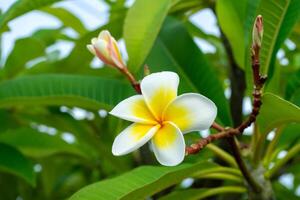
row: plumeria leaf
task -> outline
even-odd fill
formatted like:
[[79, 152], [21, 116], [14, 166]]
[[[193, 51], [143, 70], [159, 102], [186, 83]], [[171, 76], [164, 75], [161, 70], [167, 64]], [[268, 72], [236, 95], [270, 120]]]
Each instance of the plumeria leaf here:
[[133, 89], [131, 89], [130, 85], [121, 81], [112, 79], [98, 78], [90, 76], [68, 75], [40, 75], [36, 76], [26, 76], [3, 82], [0, 85], [0, 107], [8, 107], [18, 105], [58, 105], [77, 106], [90, 109], [97, 110], [101, 108], [110, 108], [115, 105], [120, 101], [133, 93]]
[[85, 158], [90, 158], [89, 154], [82, 149], [77, 146], [79, 145], [69, 144], [63, 140], [58, 136], [54, 136], [48, 135], [44, 133], [41, 133], [35, 130], [27, 128], [23, 128], [25, 129], [11, 130], [3, 134], [0, 134], [0, 142], [8, 144], [20, 150], [24, 154], [36, 158], [40, 158], [60, 153], [66, 153], [71, 154]]
[[30, 162], [30, 161], [25, 158], [21, 152], [11, 146], [8, 145], [3, 143], [0, 143], [0, 171], [2, 171], [10, 173], [22, 178], [31, 185], [34, 186], [35, 184], [35, 175], [33, 170], [33, 166]]
[[236, 186], [222, 186], [224, 187], [209, 188], [193, 189], [189, 189], [182, 191], [176, 191], [169, 194], [161, 198], [161, 200], [168, 200], [179, 199], [192, 200], [196, 200], [207, 199], [208, 197], [215, 196], [220, 194], [233, 193], [242, 193], [246, 192], [246, 189], [244, 187]]
[[159, 191], [170, 186], [179, 183], [183, 179], [190, 176], [195, 173], [200, 171], [206, 168], [216, 166], [216, 164], [209, 162], [199, 162], [195, 164], [183, 164], [179, 166], [173, 167], [147, 166], [139, 167], [127, 173], [112, 179], [101, 181], [85, 187], [73, 195], [69, 200], [98, 200], [129, 199], [144, 199]]
[[159, 32], [161, 26], [164, 20], [171, 5], [172, 0], [163, 0], [165, 1], [157, 0], [145, 0], [141, 1], [135, 1], [135, 3], [129, 10], [127, 14], [124, 26], [124, 37], [129, 57], [129, 68], [136, 72], [140, 68], [149, 52]]
[[18, 0], [20, 1], [16, 1], [4, 14], [0, 16], [0, 33], [6, 30], [5, 28], [8, 22], [21, 15], [31, 11], [32, 10], [44, 7], [45, 6], [49, 5], [62, 0]]
[[264, 134], [268, 133], [268, 132], [277, 127], [284, 124], [294, 122], [300, 122], [300, 108], [297, 106], [271, 93], [267, 93], [263, 95], [262, 100], [263, 103], [258, 118], [257, 118], [261, 133]]

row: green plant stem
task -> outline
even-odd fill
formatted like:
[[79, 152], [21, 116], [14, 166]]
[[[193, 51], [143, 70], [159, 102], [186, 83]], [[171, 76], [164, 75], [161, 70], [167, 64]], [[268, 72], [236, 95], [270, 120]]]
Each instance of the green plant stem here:
[[239, 183], [243, 183], [243, 179], [234, 175], [221, 173], [211, 173], [203, 175], [199, 177], [196, 178], [203, 179], [213, 179], [228, 180], [233, 181]]
[[300, 145], [299, 143], [294, 146], [287, 152], [286, 156], [281, 159], [275, 163], [275, 165], [269, 170], [265, 173], [265, 177], [271, 179], [278, 171], [283, 166], [292, 158], [300, 152]]
[[262, 188], [261, 187], [256, 181], [251, 174], [242, 158], [239, 148], [236, 142], [234, 137], [230, 137], [232, 138], [228, 138], [227, 140], [230, 145], [231, 146], [234, 157], [245, 179], [251, 188], [256, 192], [261, 192]]
[[275, 135], [271, 142], [270, 142], [268, 146], [264, 157], [263, 164], [266, 168], [267, 167], [271, 160], [272, 155], [275, 148], [275, 146], [277, 143], [280, 137], [282, 132], [283, 126], [280, 127], [279, 126], [275, 132]]
[[202, 174], [217, 173], [224, 173], [233, 175], [238, 176], [242, 178], [242, 176], [241, 172], [237, 169], [229, 167], [225, 167], [219, 166], [218, 167], [214, 167], [210, 169], [201, 170], [200, 172], [196, 172], [194, 175], [194, 177], [198, 177], [204, 175]]
[[238, 167], [237, 164], [232, 156], [228, 153], [222, 149], [217, 146], [213, 144], [208, 144], [206, 147], [214, 153], [220, 158], [222, 159], [231, 166], [234, 167]]
[[225, 187], [221, 187], [209, 189], [202, 193], [199, 193], [199, 196], [195, 197], [195, 199], [199, 199], [198, 200], [206, 198], [210, 196], [213, 196], [218, 194], [227, 193], [244, 193], [246, 192], [246, 188], [238, 186], [223, 186]]
[[255, 132], [257, 136], [256, 137], [256, 141], [253, 145], [252, 152], [253, 150], [253, 156], [252, 160], [253, 160], [254, 167], [257, 167], [258, 165], [261, 161], [261, 156], [263, 144], [264, 140], [265, 142], [265, 137], [261, 134], [260, 133], [256, 124], [254, 126], [254, 132]]

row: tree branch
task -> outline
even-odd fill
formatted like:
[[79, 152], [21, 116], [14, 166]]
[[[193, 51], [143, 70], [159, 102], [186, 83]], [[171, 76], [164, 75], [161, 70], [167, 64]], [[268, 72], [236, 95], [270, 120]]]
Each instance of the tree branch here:
[[[261, 45], [263, 29], [262, 18], [261, 16], [258, 16], [255, 22], [253, 32], [253, 40], [251, 52], [252, 69], [253, 77], [254, 89], [252, 94], [253, 96], [253, 105], [251, 113], [242, 123], [235, 128], [225, 128], [215, 123], [211, 126], [219, 131], [218, 133], [214, 134], [200, 140], [194, 144], [186, 148], [186, 154], [193, 154], [197, 153], [202, 149], [208, 144], [216, 140], [226, 138], [231, 146], [235, 159], [240, 169], [248, 183], [254, 191], [259, 192], [261, 191], [261, 187], [256, 182], [251, 175], [242, 159], [239, 148], [236, 143], [234, 137], [235, 136], [243, 133], [245, 129], [251, 125], [255, 121], [260, 109], [262, 103], [261, 101], [262, 89], [264, 84], [266, 80], [266, 76], [262, 76], [260, 73], [260, 69], [259, 54]], [[232, 52], [230, 46], [225, 46], [227, 51], [231, 56]], [[224, 43], [228, 42], [225, 36], [222, 34], [224, 38], [223, 39]], [[234, 58], [229, 56], [229, 61]], [[228, 47], [230, 51], [228, 52]]]

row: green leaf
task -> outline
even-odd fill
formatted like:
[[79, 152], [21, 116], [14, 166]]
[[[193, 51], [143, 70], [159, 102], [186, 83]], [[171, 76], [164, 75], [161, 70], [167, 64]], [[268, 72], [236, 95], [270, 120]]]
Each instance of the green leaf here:
[[285, 96], [287, 99], [291, 99], [294, 94], [295, 93], [299, 90], [300, 86], [300, 70], [297, 70], [296, 72], [289, 77], [286, 87]]
[[218, 19], [218, 21], [222, 29], [222, 30], [227, 37], [231, 46], [233, 51], [233, 55], [235, 60], [241, 68], [244, 68], [244, 62], [245, 54], [244, 50], [245, 50], [242, 45], [244, 44], [244, 18], [246, 10], [247, 1], [246, 0], [238, 1], [234, 1], [218, 0], [216, 3], [216, 11]]
[[154, 43], [156, 36], [157, 36], [169, 9], [171, 5], [172, 0], [138, 0], [129, 10], [126, 17], [124, 27], [124, 37], [129, 57], [129, 67], [132, 71], [136, 72], [140, 68]]
[[89, 76], [67, 75], [38, 75], [36, 76], [26, 76], [3, 82], [0, 85], [0, 107], [8, 107], [20, 105], [57, 105], [76, 106], [89, 109], [97, 110], [101, 108], [110, 108], [125, 98], [133, 94], [133, 90], [130, 85], [118, 80], [100, 78]]
[[66, 27], [70, 27], [74, 30], [81, 35], [87, 32], [86, 28], [85, 27], [79, 19], [73, 14], [69, 11], [63, 8], [51, 7], [44, 7], [46, 8], [42, 8], [41, 11], [48, 13], [54, 16], [60, 20]]
[[22, 178], [23, 179], [30, 184], [30, 185], [35, 186], [35, 174], [33, 170], [33, 166], [19, 151], [12, 147], [8, 145], [1, 143], [0, 144], [0, 170], [6, 172], [10, 173]]
[[41, 8], [45, 6], [50, 5], [56, 2], [61, 1], [59, 0], [20, 0], [18, 1], [17, 1], [9, 8], [7, 12], [0, 16], [0, 33], [6, 30], [5, 29], [5, 28], [8, 22], [21, 15], [31, 11], [35, 9]]
[[215, 166], [215, 164], [208, 162], [199, 162], [196, 164], [182, 164], [178, 166], [174, 167], [151, 166], [147, 166], [139, 167], [129, 172], [115, 178], [102, 181], [88, 186], [82, 189], [73, 195], [69, 200], [98, 200], [129, 199], [144, 199], [161, 190], [177, 183], [196, 172], [206, 168]]
[[276, 54], [281, 45], [287, 37], [299, 18], [300, 12], [299, 13], [300, 5], [300, 1], [298, 0], [272, 1], [274, 0], [261, 0], [261, 2], [258, 9], [258, 13], [263, 16], [264, 24], [264, 32], [261, 52], [260, 53], [260, 58], [262, 70], [263, 73], [271, 75], [274, 69], [274, 62], [276, 58]]
[[300, 88], [298, 88], [294, 93], [290, 101], [295, 104], [295, 105], [300, 106]]
[[261, 133], [265, 134], [272, 130], [272, 129], [284, 124], [294, 122], [300, 122], [300, 108], [293, 104], [271, 93], [265, 93], [262, 98], [262, 102], [263, 102], [257, 121], [259, 125]]
[[211, 66], [205, 56], [196, 45], [191, 37], [188, 33], [183, 24], [172, 18], [168, 18], [155, 45], [152, 50], [147, 60], [147, 64], [149, 64], [151, 72], [156, 71], [167, 70], [176, 71], [179, 75], [181, 79], [180, 85], [184, 92], [194, 92], [203, 94], [212, 100], [218, 106], [218, 116], [224, 124], [229, 125], [231, 124], [230, 112], [228, 103], [224, 95], [222, 85], [219, 80], [217, 74]]
[[300, 139], [300, 124], [298, 123], [296, 124], [291, 124], [285, 127], [284, 128], [282, 131], [278, 140], [278, 144], [276, 146], [277, 150], [279, 147], [282, 151], [282, 149], [286, 149], [291, 148], [291, 146], [298, 143]]
[[12, 51], [9, 55], [4, 66], [3, 73], [8, 79], [13, 77], [25, 71], [28, 66], [28, 62], [33, 60], [37, 58], [42, 58], [45, 54], [47, 46], [51, 45], [62, 36], [61, 29], [40, 29], [33, 33], [31, 37], [19, 39], [16, 41], [14, 47]]
[[45, 51], [44, 53], [46, 47], [43, 42], [35, 38], [23, 38], [25, 39], [20, 39], [16, 41], [13, 51], [10, 53], [8, 57], [4, 67], [4, 71], [6, 78], [11, 78], [24, 69], [26, 64], [28, 61], [40, 56], [44, 55]]
[[272, 185], [274, 190], [275, 196], [276, 194], [276, 199], [281, 200], [291, 199], [295, 199], [295, 200], [299, 198], [298, 194], [297, 197], [294, 192], [291, 190], [285, 187], [285, 186], [278, 182], [274, 182]]
[[209, 197], [219, 195], [217, 194], [236, 193], [245, 193], [246, 191], [247, 190], [243, 187], [237, 186], [222, 186], [224, 187], [209, 188], [193, 189], [189, 189], [180, 191], [176, 191], [169, 194], [159, 199], [162, 200], [172, 200], [176, 199], [193, 200], [198, 200], [205, 199]]
[[58, 136], [53, 136], [43, 133], [41, 133], [35, 130], [27, 128], [21, 128], [23, 129], [11, 130], [3, 134], [0, 134], [0, 142], [13, 146], [18, 149], [24, 154], [28, 156], [36, 158], [40, 158], [53, 155], [53, 154], [64, 153], [72, 154], [86, 158], [90, 158], [90, 155], [77, 145], [67, 143]]

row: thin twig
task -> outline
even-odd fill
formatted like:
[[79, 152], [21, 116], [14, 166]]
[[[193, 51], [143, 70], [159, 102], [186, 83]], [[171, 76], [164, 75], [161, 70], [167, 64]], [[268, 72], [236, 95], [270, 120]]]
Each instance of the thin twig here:
[[122, 68], [118, 68], [122, 74], [124, 74], [126, 77], [130, 82], [132, 86], [138, 94], [142, 94], [141, 93], [140, 83], [139, 83], [128, 69], [127, 66], [124, 65]]
[[260, 46], [254, 44], [252, 47], [251, 55], [252, 61], [252, 67], [254, 87], [253, 94], [252, 92], [253, 98], [253, 105], [252, 110], [248, 118], [235, 128], [224, 128], [220, 125], [215, 122], [213, 124], [211, 127], [221, 132], [216, 133], [200, 140], [196, 143], [187, 148], [187, 154], [193, 154], [193, 152], [197, 153], [198, 152], [211, 142], [219, 139], [226, 138], [238, 135], [243, 133], [244, 130], [248, 127], [255, 121], [260, 109], [262, 103], [261, 100], [262, 88], [266, 80], [266, 76], [262, 76], [259, 72], [260, 72], [260, 67], [259, 56]]
[[262, 17], [258, 16], [255, 22], [254, 29], [256, 35], [253, 34], [254, 36], [251, 52], [251, 56], [253, 77], [254, 89], [252, 94], [253, 96], [253, 105], [252, 110], [250, 114], [245, 121], [235, 128], [225, 128], [215, 123], [211, 127], [219, 131], [218, 133], [209, 136], [200, 140], [194, 144], [186, 148], [186, 154], [196, 154], [208, 144], [216, 140], [226, 138], [232, 148], [233, 153], [237, 163], [240, 169], [248, 183], [254, 191], [259, 192], [261, 191], [261, 187], [256, 182], [251, 175], [242, 159], [239, 148], [235, 141], [234, 136], [242, 134], [245, 129], [255, 122], [256, 118], [259, 113], [260, 108], [262, 104], [261, 97], [262, 93], [262, 89], [266, 80], [266, 76], [262, 76], [260, 73], [260, 68], [259, 55], [261, 44], [263, 27], [262, 22]]

